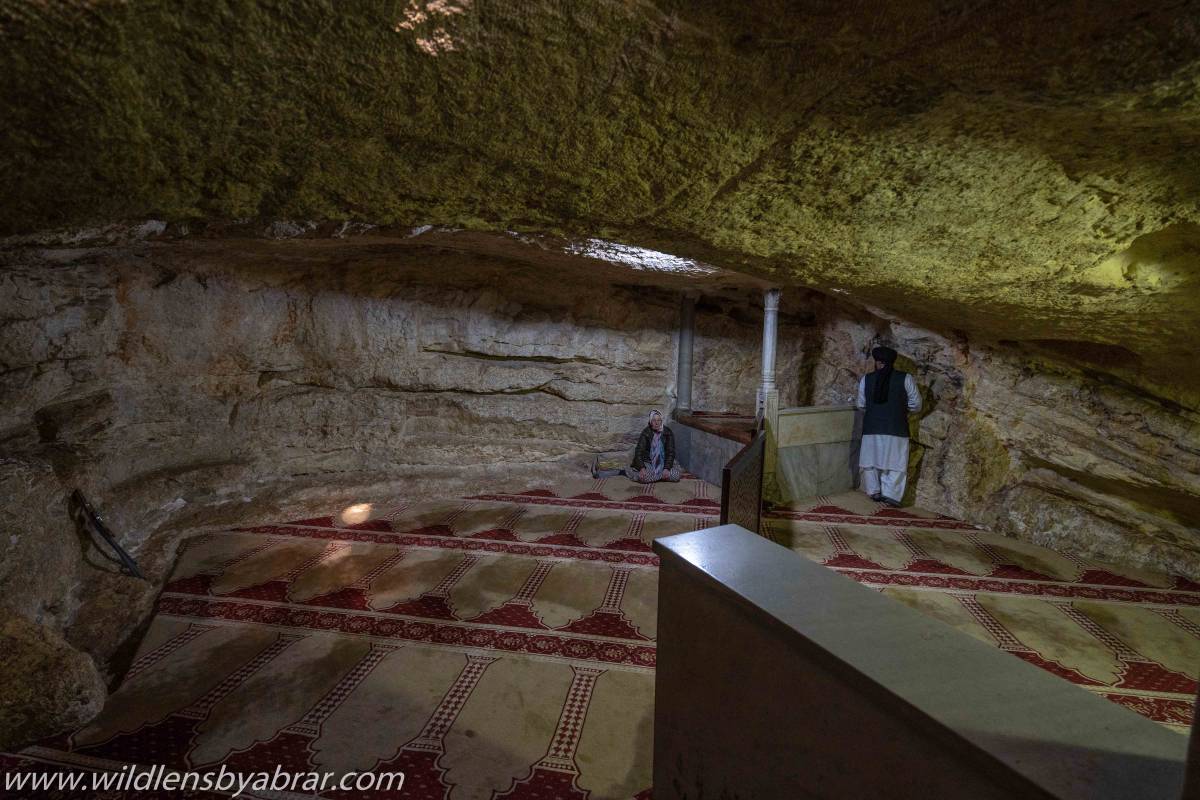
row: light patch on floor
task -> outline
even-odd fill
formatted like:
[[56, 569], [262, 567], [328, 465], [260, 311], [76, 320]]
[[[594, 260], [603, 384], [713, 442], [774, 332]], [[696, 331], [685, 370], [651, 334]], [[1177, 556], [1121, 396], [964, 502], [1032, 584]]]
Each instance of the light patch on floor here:
[[288, 599], [300, 602], [331, 593], [351, 583], [361, 575], [369, 573], [376, 567], [397, 554], [399, 549], [358, 544], [354, 544], [300, 574], [289, 586]]
[[226, 594], [265, 583], [271, 579], [281, 577], [323, 552], [325, 546], [325, 542], [289, 542], [285, 541], [274, 544], [227, 569], [213, 581], [212, 590], [215, 594]]
[[409, 550], [404, 559], [374, 580], [370, 588], [370, 606], [381, 611], [403, 601], [415, 599], [434, 588], [463, 561], [464, 556], [457, 551]]

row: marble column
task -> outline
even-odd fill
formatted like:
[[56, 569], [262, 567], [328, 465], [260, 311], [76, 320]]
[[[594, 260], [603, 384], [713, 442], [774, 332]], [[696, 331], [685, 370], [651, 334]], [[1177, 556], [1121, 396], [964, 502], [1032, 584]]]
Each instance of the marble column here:
[[766, 433], [762, 498], [775, 502], [780, 496], [777, 474], [778, 464], [778, 442], [777, 438], [779, 403], [775, 374], [778, 327], [778, 313], [781, 289], [767, 289], [764, 294], [764, 313], [762, 359], [762, 380], [758, 393], [758, 417]]
[[685, 291], [681, 298], [678, 354], [676, 411], [680, 414], [689, 414], [692, 410], [692, 384], [694, 321], [697, 292]]
[[764, 294], [764, 309], [762, 359], [762, 378], [758, 394], [758, 415], [762, 419], [772, 398], [777, 413], [778, 399], [775, 372], [778, 326], [778, 312], [781, 293], [781, 289], [767, 289]]

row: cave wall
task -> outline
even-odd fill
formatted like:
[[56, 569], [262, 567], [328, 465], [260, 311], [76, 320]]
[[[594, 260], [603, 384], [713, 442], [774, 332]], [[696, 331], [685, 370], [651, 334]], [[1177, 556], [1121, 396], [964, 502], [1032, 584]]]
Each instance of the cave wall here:
[[[9, 451], [42, 453], [60, 474], [98, 479], [97, 487], [121, 491], [148, 480], [260, 464], [270, 479], [319, 473], [368, 473], [408, 467], [547, 461], [615, 448], [633, 440], [647, 407], [673, 408], [677, 352], [678, 296], [668, 289], [541, 274], [536, 269], [449, 253], [356, 260], [352, 267], [280, 263], [267, 258], [231, 267], [210, 255], [182, 264], [176, 254], [148, 250], [131, 254], [55, 254], [67, 263], [44, 261], [11, 266], [3, 273], [10, 314], [3, 323], [4, 395], [14, 400], [0, 409], [0, 435]], [[696, 407], [751, 412], [760, 375], [761, 312], [752, 293], [707, 300], [698, 309], [693, 381]], [[779, 363], [797, 365], [800, 349], [783, 346]], [[783, 396], [794, 398], [796, 381], [781, 380]], [[783, 332], [808, 323], [784, 318]]]
[[899, 367], [915, 373], [925, 404], [912, 427], [909, 499], [925, 507], [980, 523], [999, 531], [1062, 551], [1104, 561], [1174, 573], [1200, 581], [1200, 414], [1102, 373], [1067, 364], [1029, 347], [975, 345], [962, 336], [938, 334], [886, 315], [813, 295], [803, 301], [819, 316], [801, 392], [817, 403], [852, 403], [859, 377], [869, 368], [865, 354], [877, 338], [893, 345], [901, 354]]
[[[18, 654], [0, 727], [22, 741], [79, 723], [97, 710], [145, 620], [181, 537], [200, 527], [320, 507], [345, 499], [419, 497], [488, 487], [519, 488], [531, 480], [583, 469], [592, 453], [627, 450], [650, 407], [674, 406], [679, 287], [652, 286], [643, 277], [584, 265], [560, 270], [427, 246], [403, 251], [371, 245], [259, 242], [248, 244], [191, 242], [84, 248], [9, 249], [0, 272], [0, 484], [6, 504], [0, 547], [5, 647]], [[912, 499], [924, 506], [1079, 555], [1166, 570], [1200, 579], [1200, 420], [1196, 413], [1133, 387], [1033, 347], [976, 344], [963, 335], [937, 333], [818, 292], [785, 290], [777, 367], [782, 406], [849, 402], [874, 339], [891, 341], [917, 375], [927, 404], [914, 429]], [[706, 292], [697, 304], [693, 399], [697, 409], [751, 412], [759, 375], [762, 305], [756, 290]], [[150, 576], [146, 583], [123, 577], [72, 532], [63, 499], [74, 485], [88, 493]]]
[[317, 220], [334, 225], [441, 225], [478, 230], [598, 236], [698, 258], [783, 283], [841, 291], [928, 328], [966, 330], [971, 340], [1077, 341], [1117, 355], [1105, 370], [1154, 394], [1200, 410], [1200, 373], [1175, 369], [1189, 353], [1200, 305], [1200, 23], [1193, 1], [1035, 4], [1014, 0], [804, 3], [778, 1], [671, 3], [426, 0], [348, 4], [323, 0], [101, 3], [0, 2], [0, 108], [1, 233], [28, 236], [149, 217], [197, 229], [232, 221]]
[[[76, 642], [106, 666], [154, 595], [84, 559], [86, 550], [63, 532], [62, 498], [69, 486], [84, 486], [155, 577], [169, 565], [173, 538], [197, 525], [299, 502], [327, 502], [329, 484], [385, 493], [402, 477], [412, 492], [551, 474], [575, 454], [625, 446], [646, 405], [671, 404], [675, 297], [622, 282], [554, 281], [508, 266], [398, 265], [384, 252], [351, 274], [349, 253], [260, 249], [217, 254], [196, 243], [108, 252], [79, 244], [129, 220], [203, 237], [228, 226], [360, 228], [438, 226], [527, 235], [599, 236], [704, 260], [786, 286], [805, 284], [887, 310], [873, 314], [833, 305], [819, 326], [784, 319], [779, 366], [781, 404], [846, 400], [871, 335], [885, 334], [916, 361], [932, 403], [919, 428], [914, 488], [921, 503], [1084, 552], [1194, 572], [1200, 372], [1188, 368], [1200, 305], [1200, 30], [1193, 2], [1116, 4], [940, 3], [511, 3], [428, 0], [350, 5], [313, 0], [183, 4], [148, 0], [138, 3], [0, 2], [0, 160], [5, 266], [0, 278], [0, 484], [7, 505], [0, 566], [8, 603], [43, 627], [4, 632], [51, 665]], [[696, 407], [748, 412], [757, 380], [757, 319], [752, 301], [720, 298], [698, 311]], [[55, 696], [86, 712], [99, 673], [79, 674]]]
[[[756, 297], [750, 302], [720, 297], [704, 296], [697, 300], [693, 348], [693, 379], [692, 408], [698, 410], [755, 415], [756, 399], [762, 376], [762, 316], [761, 299]], [[814, 318], [798, 305], [785, 300], [780, 307], [776, 373], [781, 407], [797, 404], [806, 357], [803, 346], [815, 323]]]
[[[119, 674], [170, 566], [178, 539], [201, 526], [329, 507], [363, 498], [407, 499], [484, 490], [524, 489], [536, 479], [583, 472], [593, 453], [626, 451], [654, 406], [668, 413], [674, 404], [679, 294], [622, 272], [598, 272], [588, 264], [563, 272], [436, 248], [331, 250], [305, 246], [278, 248], [259, 242], [246, 249], [197, 246], [9, 250], [0, 271], [0, 479], [4, 500], [0, 576], [7, 625], [2, 646], [23, 654], [19, 673], [3, 670], [13, 691], [0, 714], [0, 728], [27, 739], [78, 723], [99, 708], [106, 682]], [[759, 377], [761, 310], [752, 291], [717, 298], [697, 310], [696, 396], [721, 409], [751, 409]], [[149, 576], [145, 582], [123, 576], [73, 532], [64, 498], [81, 486]], [[71, 665], [49, 701], [35, 677], [56, 663]]]

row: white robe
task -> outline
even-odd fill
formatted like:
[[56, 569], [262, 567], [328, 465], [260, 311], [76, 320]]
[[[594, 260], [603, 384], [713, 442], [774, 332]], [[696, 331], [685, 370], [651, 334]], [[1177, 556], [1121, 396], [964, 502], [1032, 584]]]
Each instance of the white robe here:
[[[907, 470], [910, 440], [908, 436], [874, 435], [864, 435], [861, 442], [859, 462], [859, 469], [874, 469], [905, 472]], [[923, 405], [912, 374], [905, 374], [904, 386], [907, 397], [907, 408], [910, 413], [919, 411]], [[856, 405], [859, 410], [866, 408], [865, 375], [859, 382]]]

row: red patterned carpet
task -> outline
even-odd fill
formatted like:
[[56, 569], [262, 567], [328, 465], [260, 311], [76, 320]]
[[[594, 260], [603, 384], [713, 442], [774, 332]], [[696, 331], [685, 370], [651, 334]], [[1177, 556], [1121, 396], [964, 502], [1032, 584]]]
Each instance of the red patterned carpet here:
[[[693, 479], [645, 488], [620, 479], [567, 481], [515, 495], [487, 494], [453, 501], [371, 508], [353, 506], [328, 516], [210, 533], [188, 540], [130, 673], [97, 719], [77, 732], [0, 759], [0, 766], [17, 771], [119, 770], [129, 764], [187, 770], [274, 771], [333, 773], [403, 771], [403, 791], [365, 793], [251, 791], [242, 796], [268, 798], [342, 797], [471, 800], [648, 800], [650, 794], [658, 564], [649, 547], [653, 538], [716, 525], [718, 489]], [[1183, 731], [1190, 722], [1200, 656], [1200, 587], [1179, 578], [1099, 565], [984, 531], [969, 524], [915, 509], [888, 510], [855, 493], [776, 511], [765, 519], [763, 534], [806, 556], [1167, 726]], [[216, 797], [207, 793], [107, 793], [103, 797]]]
[[[511, 495], [493, 495], [364, 511], [212, 533], [189, 540], [158, 603], [156, 615], [132, 669], [99, 718], [75, 733], [6, 758], [9, 769], [38, 770], [163, 765], [173, 770], [273, 771], [280, 764], [289, 772], [404, 772], [402, 792], [315, 794], [322, 797], [480, 798], [543, 799], [649, 798], [658, 561], [649, 548], [653, 538], [716, 525], [716, 489], [694, 479], [642, 488], [623, 479], [588, 480]], [[299, 797], [311, 794], [261, 791], [251, 797]]]

